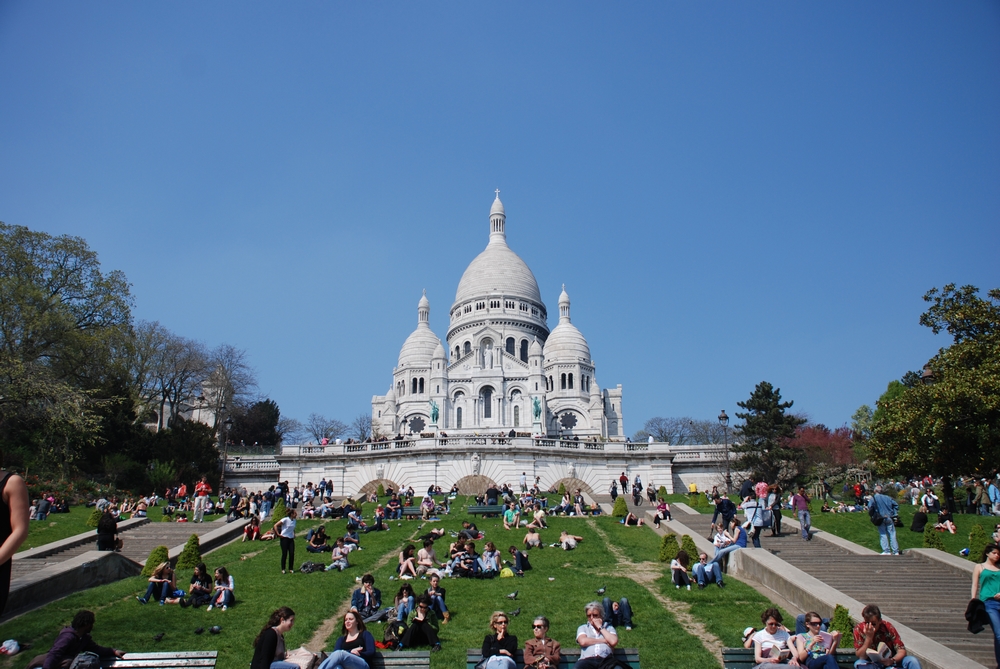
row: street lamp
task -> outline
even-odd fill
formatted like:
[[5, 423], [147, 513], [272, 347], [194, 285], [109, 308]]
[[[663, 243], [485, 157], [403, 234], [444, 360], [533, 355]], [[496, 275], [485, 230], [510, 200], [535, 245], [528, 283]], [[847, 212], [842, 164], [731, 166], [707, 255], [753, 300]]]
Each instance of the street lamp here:
[[724, 453], [725, 475], [725, 480], [727, 493], [731, 492], [732, 488], [732, 480], [730, 467], [730, 463], [728, 439], [728, 426], [729, 418], [723, 408], [718, 417], [718, 421], [723, 426], [725, 443]]
[[935, 381], [935, 376], [928, 363], [928, 365], [923, 366], [923, 370], [920, 378], [922, 383], [925, 385], [929, 385]]
[[[228, 459], [228, 450], [229, 440], [228, 436], [234, 422], [230, 415], [223, 423], [223, 428], [220, 432], [220, 441], [222, 441], [224, 445], [223, 449], [222, 468], [220, 479], [220, 495], [225, 486], [225, 471]], [[222, 405], [222, 410], [225, 410], [225, 405]]]

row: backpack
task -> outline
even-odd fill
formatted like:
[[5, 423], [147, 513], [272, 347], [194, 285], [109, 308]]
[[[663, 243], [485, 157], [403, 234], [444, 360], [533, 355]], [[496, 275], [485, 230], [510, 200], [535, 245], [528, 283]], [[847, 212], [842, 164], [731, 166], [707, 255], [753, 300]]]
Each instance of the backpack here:
[[324, 571], [325, 567], [323, 564], [318, 563], [311, 561], [307, 561], [301, 564], [300, 571], [302, 573], [311, 573], [319, 571]]
[[405, 634], [408, 628], [405, 622], [401, 621], [392, 621], [385, 625], [383, 642], [393, 648], [398, 646], [402, 638]]

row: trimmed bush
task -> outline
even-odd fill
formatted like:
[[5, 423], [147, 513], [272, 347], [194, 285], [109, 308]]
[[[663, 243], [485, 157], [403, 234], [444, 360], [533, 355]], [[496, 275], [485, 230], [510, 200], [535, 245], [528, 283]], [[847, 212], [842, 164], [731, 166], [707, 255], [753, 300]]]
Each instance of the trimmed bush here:
[[385, 489], [383, 484], [379, 482], [377, 489], [377, 496], [380, 498], [385, 496]]
[[946, 550], [943, 540], [939, 533], [934, 529], [934, 525], [932, 522], [928, 522], [924, 529], [923, 538], [923, 547], [928, 548], [933, 548], [944, 551]]
[[288, 515], [287, 509], [285, 504], [283, 498], [279, 498], [272, 509], [271, 520], [272, 523], [276, 523]]
[[668, 533], [663, 536], [659, 553], [659, 558], [661, 562], [668, 562], [676, 557], [677, 554], [680, 549], [677, 538], [677, 535], [673, 533]]
[[973, 527], [969, 537], [969, 555], [966, 557], [971, 561], [977, 563], [981, 562], [982, 558], [982, 554], [986, 546], [989, 542], [986, 532], [983, 526], [977, 523]]
[[567, 491], [564, 482], [560, 482], [559, 488], [558, 489], [558, 493], [561, 497], [565, 495]]
[[628, 513], [628, 509], [627, 504], [624, 497], [618, 497], [614, 503], [612, 515], [617, 518], [624, 518]]
[[838, 603], [835, 607], [834, 613], [829, 625], [829, 632], [840, 631], [845, 639], [849, 639], [853, 633], [855, 623], [851, 617], [848, 609]]
[[153, 549], [146, 560], [145, 565], [141, 573], [145, 577], [150, 577], [157, 566], [169, 559], [169, 549], [165, 546], [160, 545]]
[[661, 485], [658, 490], [657, 495], [658, 497], [662, 497], [666, 499], [668, 493], [667, 492], [665, 486]]
[[87, 526], [96, 528], [98, 525], [100, 520], [104, 513], [95, 506], [87, 520], [86, 523]]
[[172, 516], [164, 514], [161, 518], [161, 522], [174, 522], [174, 518]]
[[192, 534], [187, 541], [184, 548], [177, 561], [176, 566], [179, 569], [194, 569], [202, 560], [200, 552], [200, 541], [197, 534]]
[[700, 552], [691, 536], [685, 534], [681, 538], [681, 549], [687, 553], [692, 560], [692, 564], [697, 563], [697, 558]]

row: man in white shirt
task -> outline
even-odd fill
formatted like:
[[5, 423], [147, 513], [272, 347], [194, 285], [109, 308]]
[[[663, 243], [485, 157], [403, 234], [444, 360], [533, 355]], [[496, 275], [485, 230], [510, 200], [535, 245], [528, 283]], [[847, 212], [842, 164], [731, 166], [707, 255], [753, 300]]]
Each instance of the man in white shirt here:
[[575, 663], [574, 669], [594, 669], [602, 664], [605, 658], [612, 654], [618, 643], [618, 637], [614, 628], [603, 620], [604, 612], [601, 602], [594, 601], [587, 604], [585, 608], [587, 622], [579, 627], [577, 631], [577, 642], [581, 648], [580, 660]]

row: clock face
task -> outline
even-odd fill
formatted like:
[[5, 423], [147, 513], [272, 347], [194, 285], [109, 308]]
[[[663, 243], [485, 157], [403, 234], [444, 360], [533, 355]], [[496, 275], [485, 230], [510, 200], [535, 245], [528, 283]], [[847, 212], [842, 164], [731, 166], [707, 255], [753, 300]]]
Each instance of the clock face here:
[[566, 429], [571, 429], [577, 424], [577, 420], [576, 416], [572, 413], [567, 412], [562, 415], [560, 419], [560, 424]]
[[418, 433], [423, 431], [425, 426], [425, 422], [423, 418], [418, 416], [411, 419], [408, 424], [411, 433]]

